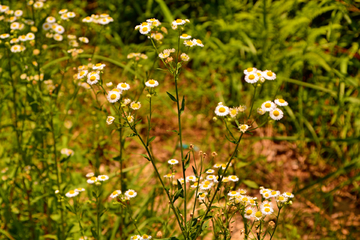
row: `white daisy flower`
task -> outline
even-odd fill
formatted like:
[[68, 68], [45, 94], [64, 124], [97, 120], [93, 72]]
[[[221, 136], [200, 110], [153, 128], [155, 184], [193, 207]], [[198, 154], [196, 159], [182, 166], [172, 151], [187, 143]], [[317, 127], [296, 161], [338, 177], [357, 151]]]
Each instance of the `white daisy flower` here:
[[130, 89], [130, 85], [126, 83], [119, 83], [117, 86], [118, 89], [124, 91], [129, 90]]
[[73, 191], [77, 192], [81, 193], [79, 192], [84, 192], [85, 190], [85, 188], [77, 188]]
[[89, 85], [93, 85], [97, 83], [99, 83], [97, 82], [101, 79], [100, 78], [99, 72], [90, 72], [87, 76], [87, 82]]
[[98, 23], [102, 25], [105, 25], [109, 23], [111, 21], [107, 18], [102, 18], [98, 20]]
[[247, 191], [243, 189], [241, 189], [240, 188], [239, 193], [242, 195], [246, 194]]
[[211, 189], [212, 185], [213, 184], [201, 184], [200, 187], [201, 190], [207, 190]]
[[130, 189], [126, 191], [125, 194], [127, 197], [132, 198], [136, 197], [137, 193], [137, 192], [131, 189]]
[[209, 194], [206, 192], [202, 192], [204, 193], [199, 193], [198, 196], [199, 200], [205, 201], [204, 200], [207, 198], [205, 197]]
[[180, 56], [181, 60], [184, 61], [189, 61], [189, 59], [190, 59], [188, 55], [184, 53], [183, 52]]
[[186, 179], [187, 182], [192, 181], [192, 182], [196, 182], [198, 179], [197, 180], [196, 176], [192, 175], [191, 176], [187, 176]]
[[125, 99], [124, 100], [123, 104], [126, 105], [127, 105], [131, 103], [131, 99], [127, 98]]
[[132, 123], [134, 120], [134, 116], [130, 115], [126, 117], [128, 118], [127, 119], [128, 123]]
[[227, 106], [219, 105], [218, 105], [215, 110], [215, 114], [218, 116], [224, 116], [228, 115], [230, 111], [228, 107]]
[[257, 211], [254, 215], [255, 220], [258, 221], [262, 219], [263, 217], [263, 213], [261, 211]]
[[20, 23], [16, 22], [13, 22], [12, 24], [11, 22], [10, 29], [15, 30], [19, 29], [20, 27]]
[[245, 75], [245, 81], [252, 84], [256, 83], [259, 79], [259, 76], [255, 73], [250, 73], [252, 74]]
[[152, 33], [151, 36], [151, 38], [156, 39], [154, 40], [159, 41], [163, 39], [164, 37], [162, 33]]
[[88, 179], [87, 181], [88, 182], [86, 183], [93, 184], [99, 180], [95, 177], [92, 177]]
[[86, 22], [89, 23], [93, 21], [93, 18], [89, 16], [88, 16], [84, 18], [83, 17], [82, 22]]
[[238, 177], [234, 175], [230, 175], [229, 177], [228, 175], [229, 180], [235, 182], [239, 181], [239, 178]]
[[134, 110], [137, 110], [141, 108], [141, 103], [139, 102], [135, 103], [137, 102], [133, 102], [130, 104], [130, 108]]
[[0, 12], [5, 12], [9, 10], [9, 6], [4, 5], [0, 5]]
[[70, 149], [66, 148], [61, 149], [61, 154], [66, 155], [69, 157], [69, 156], [73, 156], [74, 155], [74, 151]]
[[239, 126], [240, 131], [244, 133], [246, 132], [249, 127], [247, 124], [243, 124]]
[[10, 34], [6, 33], [2, 34], [0, 36], [1, 39], [5, 39], [10, 37]]
[[88, 70], [83, 70], [79, 72], [77, 76], [77, 77], [79, 80], [83, 78], [88, 74]]
[[134, 235], [133, 237], [132, 235], [130, 239], [133, 240], [141, 240], [141, 236], [139, 235]]
[[96, 64], [92, 67], [94, 71], [95, 70], [103, 70], [106, 65], [101, 63], [98, 63]]
[[106, 120], [106, 122], [109, 126], [110, 125], [114, 122], [115, 118], [116, 117], [110, 116], [108, 116]]
[[230, 116], [233, 118], [235, 118], [236, 117], [238, 113], [238, 109], [236, 108], [230, 108], [229, 111]]
[[274, 120], [281, 120], [279, 119], [283, 118], [283, 114], [282, 110], [281, 110], [277, 108], [273, 109], [271, 112], [270, 110], [269, 116]]
[[106, 175], [100, 175], [96, 178], [100, 181], [106, 181], [110, 178]]
[[257, 69], [253, 67], [252, 68], [248, 68], [244, 70], [244, 73], [245, 75], [254, 74], [257, 72]]
[[57, 13], [62, 14], [69, 12], [68, 11], [68, 9], [62, 9]]
[[276, 201], [279, 202], [284, 203], [288, 201], [288, 198], [283, 196], [284, 195], [280, 195], [276, 197]]
[[114, 86], [113, 85], [113, 83], [111, 82], [104, 84], [108, 87]]
[[243, 112], [248, 108], [244, 105], [239, 105], [241, 106], [237, 107], [237, 109], [239, 112]]
[[141, 236], [141, 240], [150, 240], [152, 237], [148, 235], [145, 234]]
[[55, 23], [56, 21], [55, 17], [51, 16], [50, 16], [46, 18], [46, 22], [49, 23]]
[[261, 108], [257, 108], [257, 112], [259, 115], [263, 115], [267, 112]]
[[175, 165], [179, 163], [179, 161], [175, 159], [172, 159], [168, 160], [168, 163], [171, 165]]
[[263, 76], [263, 72], [259, 70], [257, 70], [256, 73], [258, 76], [261, 83], [264, 83], [265, 82], [265, 78]]
[[178, 178], [180, 179], [176, 179], [182, 184], [184, 184], [185, 180], [184, 182], [184, 178]]
[[265, 199], [269, 199], [271, 197], [271, 193], [269, 190], [268, 192], [264, 192], [262, 195]]
[[54, 30], [55, 32], [59, 34], [63, 34], [65, 30], [63, 26], [59, 25], [54, 25], [52, 26], [56, 26]]
[[281, 106], [288, 106], [288, 102], [287, 102], [283, 99], [275, 99], [275, 101], [274, 101], [276, 105]]
[[201, 40], [199, 39], [193, 39], [192, 42], [196, 45], [201, 47], [205, 47], [204, 46]]
[[67, 198], [68, 197], [69, 198], [77, 196], [79, 193], [79, 192], [72, 190], [71, 190], [65, 194]]
[[212, 169], [208, 169], [206, 172], [206, 174], [211, 174], [215, 172], [216, 171]]
[[26, 35], [27, 40], [34, 40], [35, 38], [35, 37], [34, 33], [31, 33], [31, 32]]
[[207, 175], [206, 177], [206, 181], [207, 180], [211, 181], [216, 180], [216, 176], [214, 175]]
[[159, 85], [158, 81], [154, 80], [155, 79], [152, 79], [148, 80], [146, 83], [145, 81], [145, 85], [148, 87], [152, 87], [151, 88], [155, 87]]
[[150, 26], [146, 25], [145, 26], [141, 26], [139, 30], [140, 33], [144, 35], [148, 34], [148, 32], [149, 34], [151, 30]]
[[178, 25], [183, 25], [187, 22], [186, 21], [181, 19], [177, 19], [173, 21], [172, 24], [173, 25], [177, 26]]
[[294, 195], [290, 192], [286, 192], [282, 194], [284, 196], [288, 198], [294, 198]]
[[110, 196], [111, 198], [115, 198], [121, 194], [121, 190], [116, 190], [113, 192], [112, 193]]
[[265, 201], [261, 203], [260, 208], [269, 207], [271, 208], [272, 206], [272, 202], [270, 202], [266, 200]]
[[174, 175], [171, 173], [164, 175], [164, 178], [170, 178], [168, 179], [174, 178]]
[[275, 80], [276, 78], [276, 74], [273, 72], [269, 70], [265, 70], [263, 73], [263, 77], [267, 80]]
[[271, 193], [271, 197], [276, 197], [280, 195], [280, 191], [271, 191], [270, 195]]
[[182, 39], [186, 39], [185, 40], [191, 39], [191, 36], [187, 34], [183, 33], [185, 34], [183, 34], [179, 37]]
[[20, 35], [18, 38], [19, 40], [24, 42], [28, 40], [27, 39], [26, 35]]
[[87, 173], [86, 176], [87, 177], [89, 178], [94, 176], [94, 173], [92, 171], [91, 173]]
[[276, 106], [273, 102], [269, 101], [264, 102], [261, 106], [261, 107], [264, 111], [269, 112], [276, 108]]
[[185, 40], [184, 43], [185, 46], [192, 47], [197, 45], [192, 41], [190, 40]]
[[79, 41], [85, 43], [89, 43], [89, 39], [86, 37], [79, 37]]
[[245, 208], [244, 215], [245, 218], [250, 219], [254, 216], [255, 212], [253, 208], [250, 206], [249, 206]]
[[145, 21], [153, 26], [157, 27], [157, 26], [161, 25], [161, 23], [158, 19], [152, 18], [150, 19], [148, 19]]
[[37, 8], [42, 8], [44, 4], [43, 2], [38, 2], [40, 1], [36, 2], [33, 4], [34, 8], [39, 9]]
[[234, 197], [239, 195], [240, 194], [236, 191], [230, 191], [228, 194], [228, 196]]
[[196, 181], [194, 184], [189, 187], [192, 189], [197, 189], [198, 188], [198, 184]]
[[273, 213], [275, 211], [271, 208], [269, 207], [265, 207], [261, 209], [261, 212], [265, 215], [269, 215]]
[[107, 96], [107, 98], [110, 103], [114, 103], [118, 101], [120, 99], [121, 95], [121, 93], [117, 91], [113, 91], [113, 90], [109, 92]]
[[23, 15], [23, 11], [21, 10], [16, 10], [14, 13], [15, 16], [17, 17], [21, 17]]
[[72, 12], [68, 12], [67, 15], [68, 18], [74, 18], [76, 15], [76, 13]]

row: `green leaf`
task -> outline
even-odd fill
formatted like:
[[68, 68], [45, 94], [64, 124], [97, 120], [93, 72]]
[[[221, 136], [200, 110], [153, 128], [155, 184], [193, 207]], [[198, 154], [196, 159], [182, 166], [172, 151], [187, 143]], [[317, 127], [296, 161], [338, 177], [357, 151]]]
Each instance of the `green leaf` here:
[[166, 92], [171, 99], [172, 101], [177, 102], [176, 98], [171, 94], [168, 92]]
[[179, 180], [177, 180], [178, 189], [175, 194], [173, 199], [173, 203], [175, 203], [175, 202], [179, 197], [183, 198], [184, 196], [183, 192], [184, 192], [181, 184]]
[[149, 162], [150, 160], [150, 159], [147, 155], [143, 154], [139, 154], [148, 160]]
[[149, 139], [148, 140], [147, 145], [149, 145], [149, 143], [153, 141], [156, 137], [157, 136], [154, 136]]
[[259, 188], [258, 184], [253, 181], [249, 180], [243, 180], [242, 182], [249, 187], [257, 189]]
[[181, 107], [180, 111], [184, 111], [185, 109], [185, 97], [183, 96]]
[[66, 209], [71, 212], [75, 214], [75, 212], [71, 207], [67, 206], [66, 205]]
[[104, 208], [100, 214], [100, 218], [107, 210], [107, 208]]
[[91, 230], [92, 234], [95, 239], [98, 239], [98, 236], [94, 228], [91, 228]]
[[171, 12], [165, 2], [166, 1], [160, 0], [156, 0], [156, 1], [159, 5], [167, 21], [170, 23], [174, 20], [174, 18], [171, 13]]

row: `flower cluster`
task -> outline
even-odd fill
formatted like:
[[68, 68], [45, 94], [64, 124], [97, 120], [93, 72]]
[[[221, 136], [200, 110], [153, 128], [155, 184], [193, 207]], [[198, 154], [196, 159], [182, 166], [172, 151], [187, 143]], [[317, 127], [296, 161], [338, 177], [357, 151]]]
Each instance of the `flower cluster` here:
[[245, 81], [249, 83], [253, 84], [259, 81], [260, 79], [260, 82], [265, 82], [265, 80], [275, 80], [276, 78], [276, 74], [273, 72], [269, 70], [262, 71], [257, 69], [258, 68], [251, 67], [253, 68], [248, 68], [245, 70], [244, 71], [245, 77]]
[[146, 59], [149, 57], [145, 54], [139, 53], [131, 53], [127, 55], [127, 59], [132, 59], [133, 57], [135, 61], [138, 61], [142, 59]]
[[129, 239], [134, 240], [149, 240], [153, 237], [152, 236], [144, 234], [145, 235], [139, 236], [141, 235], [135, 235], [131, 236], [131, 238]]
[[70, 149], [66, 148], [64, 148], [60, 150], [61, 154], [65, 155], [69, 157], [69, 156], [73, 156], [74, 155], [74, 151]]
[[92, 184], [96, 183], [100, 181], [101, 182], [106, 181], [110, 178], [106, 175], [100, 175], [96, 177], [95, 177], [93, 173], [90, 173], [85, 176], [88, 177], [87, 182], [87, 183]]
[[[139, 30], [140, 33], [144, 35], [148, 35], [152, 30], [158, 28], [161, 24], [162, 23], [158, 20], [154, 18], [150, 18], [152, 19], [147, 19], [146, 22], [144, 22], [140, 24], [135, 27], [135, 30]], [[151, 37], [157, 40], [161, 40], [163, 38], [160, 36], [158, 36], [159, 39], [156, 39], [156, 34], [155, 32], [151, 34]]]
[[74, 197], [78, 195], [80, 195], [78, 194], [85, 191], [85, 189], [83, 188], [77, 188], [73, 190], [71, 190], [64, 195], [69, 198]]
[[118, 198], [118, 197], [122, 200], [130, 200], [130, 199], [135, 197], [137, 196], [137, 192], [134, 190], [131, 189], [127, 190], [122, 196], [122, 194], [121, 190], [115, 190], [115, 191], [111, 193], [110, 198]]
[[102, 25], [106, 25], [114, 21], [112, 17], [111, 17], [107, 14], [102, 14], [98, 15], [94, 14], [90, 16], [88, 16], [82, 19], [82, 22], [89, 23], [94, 23]]

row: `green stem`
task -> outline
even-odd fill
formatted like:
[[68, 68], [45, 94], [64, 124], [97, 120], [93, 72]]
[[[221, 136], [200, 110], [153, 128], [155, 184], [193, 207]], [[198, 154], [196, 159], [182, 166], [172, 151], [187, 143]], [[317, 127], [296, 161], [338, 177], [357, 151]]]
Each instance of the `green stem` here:
[[274, 235], [279, 222], [279, 217], [281, 209], [280, 207], [277, 215], [276, 225], [275, 225], [273, 233], [271, 235], [270, 240], [272, 239]]
[[196, 237], [200, 234], [200, 230], [201, 230], [205, 220], [210, 211], [211, 207], [216, 196], [218, 191], [219, 191], [222, 183], [223, 177], [226, 173], [227, 170], [230, 165], [231, 162], [237, 153], [237, 150], [238, 148], [243, 135], [243, 133], [242, 132], [237, 142], [235, 149], [228, 162], [222, 175], [219, 179], [219, 181], [216, 188], [212, 198], [204, 215], [200, 223], [200, 226], [197, 231], [196, 236]]
[[256, 88], [256, 84], [254, 87], [254, 93], [253, 94], [251, 106], [248, 118], [246, 119], [250, 119], [253, 107], [255, 100]]

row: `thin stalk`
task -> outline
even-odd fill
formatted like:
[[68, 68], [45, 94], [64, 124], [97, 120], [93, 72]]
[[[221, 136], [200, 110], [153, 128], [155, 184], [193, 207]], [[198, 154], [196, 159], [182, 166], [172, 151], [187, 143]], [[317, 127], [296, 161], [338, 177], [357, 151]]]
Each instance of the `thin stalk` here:
[[280, 207], [279, 210], [279, 211], [277, 215], [277, 222], [274, 229], [273, 233], [271, 235], [270, 240], [272, 239], [275, 233], [276, 229], [279, 224], [278, 225], [279, 219], [278, 221], [281, 209]]
[[235, 149], [228, 162], [222, 175], [219, 179], [219, 181], [217, 185], [216, 189], [211, 200], [207, 209], [200, 223], [200, 228], [198, 228], [198, 230], [196, 234], [196, 238], [199, 235], [200, 231], [205, 220], [210, 211], [211, 207], [216, 196], [218, 191], [220, 190], [221, 182], [222, 184], [223, 176], [225, 175], [228, 168], [229, 167], [232, 160], [235, 156], [237, 154], [237, 150], [238, 148], [243, 135], [243, 133], [242, 132], [237, 142]]
[[[180, 228], [181, 228], [182, 234], [183, 234], [185, 239], [186, 239], [185, 233], [178, 214], [175, 207], [169, 192], [164, 183], [157, 168], [155, 164], [154, 159], [150, 151], [149, 147], [145, 143], [142, 138], [137, 131], [136, 128], [129, 123], [126, 117], [125, 118], [125, 119], [128, 125], [131, 129], [136, 135], [141, 142], [147, 153], [149, 160], [153, 166], [154, 169], [157, 177], [159, 180], [162, 186], [162, 187], [165, 191], [172, 209], [174, 213]], [[122, 107], [121, 109], [123, 112], [124, 116], [126, 116], [125, 112], [124, 111]]]
[[258, 87], [254, 86], [254, 93], [253, 94], [251, 106], [248, 118], [246, 119], [250, 119], [253, 107], [255, 100], [256, 88]]

